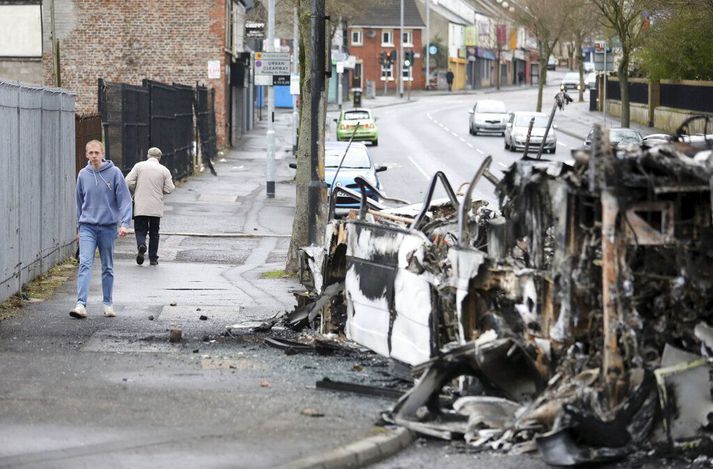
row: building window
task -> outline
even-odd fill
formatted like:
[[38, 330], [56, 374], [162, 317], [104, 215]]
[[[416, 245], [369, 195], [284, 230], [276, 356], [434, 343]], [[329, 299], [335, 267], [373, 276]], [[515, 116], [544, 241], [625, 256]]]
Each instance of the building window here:
[[409, 30], [405, 30], [403, 33], [403, 39], [402, 37], [403, 46], [407, 46], [412, 47], [413, 45], [413, 32]]
[[363, 45], [363, 34], [362, 30], [352, 30], [351, 35], [351, 45], [355, 46], [359, 46]]
[[42, 6], [40, 1], [19, 1], [8, 3], [0, 2], [0, 57], [37, 58], [42, 57]]
[[393, 30], [382, 30], [382, 46], [392, 46], [394, 45], [393, 41], [394, 37], [393, 34]]
[[393, 65], [387, 65], [389, 66], [382, 65], [381, 68], [381, 81], [393, 81]]

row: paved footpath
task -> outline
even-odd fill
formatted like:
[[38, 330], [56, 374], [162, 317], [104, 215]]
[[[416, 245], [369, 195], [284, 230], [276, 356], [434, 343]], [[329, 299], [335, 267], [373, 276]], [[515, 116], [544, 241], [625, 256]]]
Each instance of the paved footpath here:
[[[380, 412], [392, 404], [390, 400], [317, 390], [314, 383], [324, 377], [349, 382], [372, 382], [383, 375], [385, 364], [372, 356], [290, 354], [264, 345], [261, 335], [237, 331], [234, 337], [225, 334], [226, 325], [265, 320], [296, 305], [291, 290], [302, 288], [293, 278], [263, 278], [264, 273], [284, 269], [295, 205], [290, 132], [290, 112], [277, 112], [276, 198], [265, 198], [266, 121], [261, 122], [241, 140], [241, 146], [216, 159], [217, 178], [206, 171], [180, 182], [175, 192], [167, 197], [165, 216], [161, 219], [160, 265], [136, 265], [134, 236], [117, 241], [115, 265], [115, 319], [102, 317], [99, 265], [96, 261], [85, 321], [73, 319], [67, 314], [75, 301], [75, 265], [55, 272], [54, 280], [62, 284], [46, 301], [27, 303], [20, 313], [0, 323], [0, 467], [46, 468], [115, 467], [119, 468], [232, 467], [323, 467], [348, 457], [384, 457], [378, 447], [396, 451], [404, 437], [373, 426]], [[380, 435], [357, 452], [343, 448], [373, 435]], [[169, 342], [170, 329], [182, 330], [180, 343]]]

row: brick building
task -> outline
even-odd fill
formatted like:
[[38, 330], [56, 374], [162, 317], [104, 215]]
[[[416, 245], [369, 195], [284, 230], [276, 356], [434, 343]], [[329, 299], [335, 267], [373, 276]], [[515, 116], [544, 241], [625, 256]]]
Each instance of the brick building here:
[[[41, 22], [37, 24], [43, 39], [41, 57], [14, 58], [9, 63], [0, 56], [0, 74], [14, 64], [21, 74], [10, 78], [38, 84], [57, 85], [57, 68], [62, 87], [76, 92], [77, 113], [97, 113], [97, 99], [98, 79], [140, 85], [143, 79], [194, 86], [199, 83], [215, 89], [216, 129], [219, 147], [226, 146], [231, 141], [231, 125], [235, 125], [236, 116], [232, 109], [235, 105], [235, 87], [243, 87], [234, 80], [232, 91], [230, 77], [244, 61], [239, 60], [243, 47], [244, 12], [253, 5], [250, 0], [54, 0], [50, 2], [25, 1], [14, 4], [42, 4]], [[53, 28], [58, 42], [59, 60], [56, 64], [51, 37]], [[54, 15], [50, 7], [54, 4]]]
[[365, 88], [368, 80], [375, 83], [377, 93], [384, 89], [395, 91], [398, 89], [398, 60], [393, 63], [380, 63], [381, 52], [388, 57], [393, 51], [397, 55], [403, 39], [403, 52], [413, 52], [414, 60], [410, 67], [403, 67], [404, 92], [410, 85], [412, 89], [425, 89], [425, 83], [423, 49], [423, 35], [425, 24], [413, 0], [404, 0], [404, 21], [403, 38], [400, 38], [400, 2], [396, 0], [387, 0], [355, 16], [348, 27], [348, 38], [347, 45], [349, 54], [356, 57], [356, 64], [353, 74], [353, 86]]

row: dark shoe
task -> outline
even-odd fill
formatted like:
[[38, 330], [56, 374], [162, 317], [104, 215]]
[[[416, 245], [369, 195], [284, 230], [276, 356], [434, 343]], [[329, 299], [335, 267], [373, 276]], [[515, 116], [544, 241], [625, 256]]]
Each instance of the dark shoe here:
[[151, 259], [149, 264], [153, 266], [158, 265], [158, 260], [156, 259]]
[[138, 265], [142, 265], [144, 262], [144, 255], [146, 251], [146, 246], [141, 244], [138, 248], [138, 252], [136, 257], [136, 261]]

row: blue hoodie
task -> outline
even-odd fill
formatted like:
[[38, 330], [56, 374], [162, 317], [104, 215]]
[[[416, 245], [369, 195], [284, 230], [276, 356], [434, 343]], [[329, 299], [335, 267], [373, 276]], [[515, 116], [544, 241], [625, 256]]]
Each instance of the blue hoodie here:
[[116, 225], [120, 223], [124, 227], [129, 227], [132, 215], [132, 204], [130, 192], [121, 171], [110, 161], [104, 161], [98, 170], [94, 169], [90, 162], [79, 172], [76, 191], [77, 214], [78, 224]]

